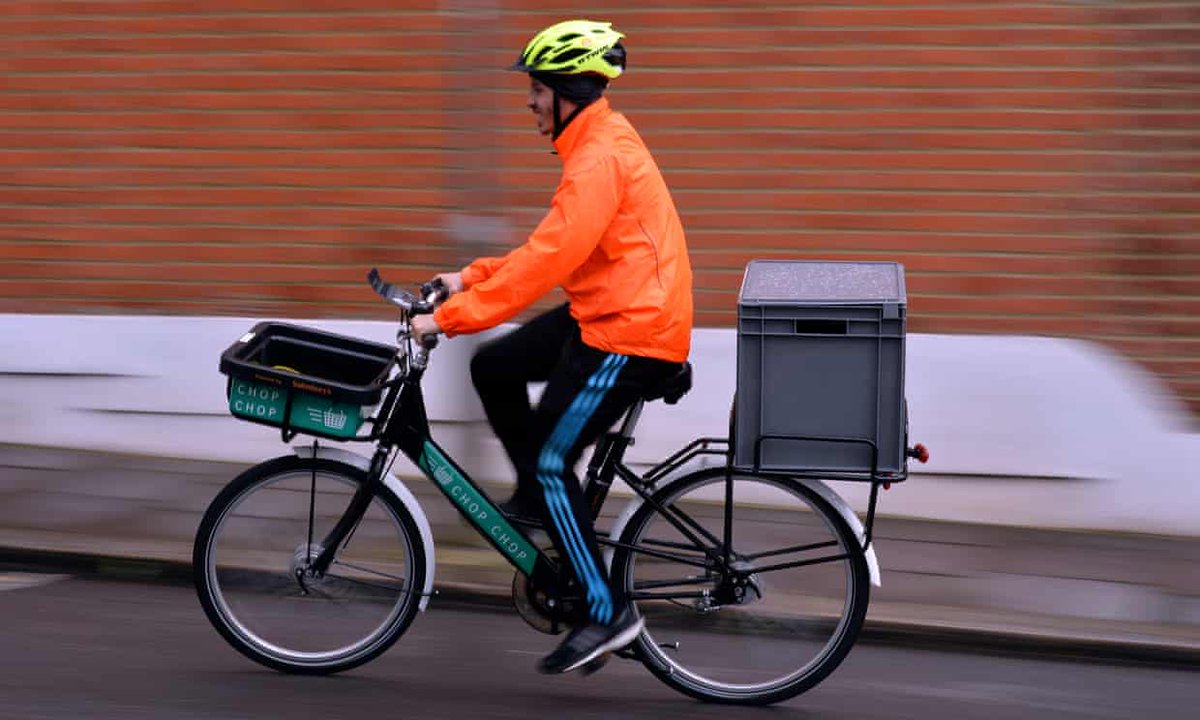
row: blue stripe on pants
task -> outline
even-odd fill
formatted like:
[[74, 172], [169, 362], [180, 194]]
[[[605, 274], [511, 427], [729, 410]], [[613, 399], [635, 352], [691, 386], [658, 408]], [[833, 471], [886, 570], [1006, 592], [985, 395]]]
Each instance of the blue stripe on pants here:
[[607, 360], [592, 378], [560, 421], [539, 460], [540, 478], [547, 491], [547, 504], [552, 512], [552, 518], [561, 531], [560, 535], [581, 580], [584, 583], [593, 617], [602, 623], [611, 620], [612, 604], [608, 588], [585, 543], [569, 504], [561, 478], [565, 456], [600, 400], [611, 386], [625, 359], [618, 356]]
[[613, 616], [613, 603], [610, 591], [588, 547], [570, 504], [562, 479], [566, 456], [603, 398], [612, 387], [618, 374], [627, 362], [627, 358], [619, 355], [609, 355], [598, 370], [588, 379], [584, 389], [575, 399], [559, 421], [539, 456], [537, 476], [543, 487], [550, 516], [557, 529], [570, 561], [585, 589], [591, 617], [597, 622], [609, 623]]

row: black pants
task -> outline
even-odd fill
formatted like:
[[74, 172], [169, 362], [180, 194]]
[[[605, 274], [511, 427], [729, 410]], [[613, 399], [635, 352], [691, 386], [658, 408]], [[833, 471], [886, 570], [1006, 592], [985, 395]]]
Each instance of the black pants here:
[[[608, 353], [589, 347], [581, 341], [579, 327], [565, 304], [537, 317], [521, 327], [480, 347], [471, 363], [472, 377], [491, 425], [517, 470], [518, 492], [541, 506], [547, 530], [561, 558], [566, 559], [587, 599], [591, 620], [606, 625], [622, 610], [625, 599], [612, 588], [597, 546], [592, 520], [573, 469], [583, 450], [607, 431], [646, 390], [678, 371], [680, 364], [649, 358]], [[527, 384], [544, 380], [547, 384], [536, 408], [531, 405]]]

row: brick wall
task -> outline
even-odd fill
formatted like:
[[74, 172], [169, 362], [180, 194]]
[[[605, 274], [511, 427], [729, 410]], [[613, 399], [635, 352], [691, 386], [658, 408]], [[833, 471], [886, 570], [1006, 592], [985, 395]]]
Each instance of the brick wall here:
[[[606, 15], [629, 35], [631, 70], [611, 94], [653, 148], [675, 193], [693, 249], [701, 323], [729, 325], [742, 266], [751, 257], [901, 260], [907, 267], [912, 331], [1053, 334], [1097, 339], [1154, 369], [1200, 409], [1200, 5], [1194, 2], [874, 0], [777, 4], [681, 0], [613, 1]], [[4, 6], [0, 137], [0, 311], [385, 316], [360, 281], [366, 268], [379, 264], [401, 280], [420, 280], [491, 244], [512, 244], [536, 221], [556, 181], [558, 167], [523, 108], [523, 78], [500, 71], [532, 31], [558, 18], [594, 12], [594, 3], [558, 2], [552, 16], [531, 0], [7, 0]], [[481, 241], [460, 230], [482, 223], [494, 231]]]

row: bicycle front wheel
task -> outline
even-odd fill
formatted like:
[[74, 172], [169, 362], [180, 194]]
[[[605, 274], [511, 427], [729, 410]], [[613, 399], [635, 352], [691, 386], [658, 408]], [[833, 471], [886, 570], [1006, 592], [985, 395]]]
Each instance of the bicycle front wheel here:
[[733, 473], [731, 505], [727, 503], [726, 469], [714, 467], [681, 477], [660, 488], [653, 497], [663, 510], [644, 502], [625, 526], [613, 557], [613, 583], [625, 591], [647, 623], [635, 646], [641, 659], [660, 680], [689, 695], [711, 701], [746, 704], [767, 704], [793, 697], [820, 682], [845, 658], [861, 629], [869, 600], [869, 575], [863, 552], [854, 532], [832, 506], [809, 487], [788, 477]]
[[281, 671], [317, 674], [337, 672], [366, 662], [386, 650], [410, 624], [419, 607], [425, 574], [423, 543], [411, 515], [389, 491], [377, 492], [362, 518], [336, 552], [328, 571], [318, 576], [305, 571], [322, 550], [321, 542], [346, 510], [356, 489], [367, 480], [366, 473], [354, 466], [326, 459], [288, 456], [261, 463], [238, 476], [212, 502], [201, 523], [194, 545], [193, 570], [198, 596], [210, 621], [233, 647], [255, 661]]

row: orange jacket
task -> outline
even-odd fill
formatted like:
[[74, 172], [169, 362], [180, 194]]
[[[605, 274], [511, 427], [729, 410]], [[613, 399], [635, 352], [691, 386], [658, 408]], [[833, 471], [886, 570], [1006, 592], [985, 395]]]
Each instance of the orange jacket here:
[[549, 211], [525, 243], [502, 257], [480, 258], [461, 271], [466, 291], [452, 297], [437, 310], [434, 318], [447, 336], [477, 332], [506, 322], [559, 284], [568, 296], [572, 316], [580, 323], [583, 342], [602, 351], [682, 362], [688, 357], [693, 316], [692, 275], [682, 226], [664, 180], [644, 143], [624, 116], [612, 110], [604, 97], [582, 110], [553, 143], [563, 163], [563, 175]]

